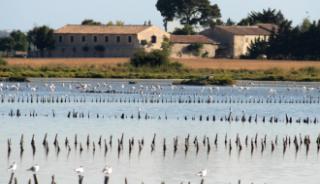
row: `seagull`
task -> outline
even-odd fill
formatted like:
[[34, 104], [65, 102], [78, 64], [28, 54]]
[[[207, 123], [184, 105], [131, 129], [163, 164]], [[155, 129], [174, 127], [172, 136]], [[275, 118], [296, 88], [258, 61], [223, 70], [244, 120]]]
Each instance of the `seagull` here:
[[26, 170], [29, 171], [34, 172], [35, 173], [39, 171], [40, 167], [40, 166], [36, 164], [36, 165], [33, 166]]
[[112, 171], [112, 167], [108, 166], [105, 166], [102, 171], [102, 173], [104, 173], [106, 175], [110, 175], [111, 174], [113, 170]]
[[75, 171], [78, 175], [82, 175], [84, 173], [84, 169], [81, 165], [79, 168], [75, 169]]
[[205, 169], [201, 171], [196, 174], [201, 177], [205, 177], [207, 174], [207, 169]]
[[15, 172], [17, 168], [17, 166], [16, 162], [13, 162], [12, 165], [9, 166], [8, 171], [10, 171]]

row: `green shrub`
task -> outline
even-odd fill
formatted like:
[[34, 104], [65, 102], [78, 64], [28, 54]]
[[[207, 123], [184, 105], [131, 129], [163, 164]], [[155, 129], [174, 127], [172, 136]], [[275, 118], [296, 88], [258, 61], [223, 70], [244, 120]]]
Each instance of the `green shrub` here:
[[200, 56], [201, 52], [202, 47], [203, 49], [203, 44], [199, 43], [193, 43], [187, 46], [187, 51], [191, 53], [196, 56]]
[[169, 64], [169, 58], [166, 52], [159, 50], [154, 50], [150, 52], [149, 53], [143, 50], [140, 50], [136, 52], [131, 59], [130, 64], [136, 67], [147, 66], [154, 67]]
[[7, 61], [1, 58], [0, 59], [0, 66], [6, 66], [7, 65]]

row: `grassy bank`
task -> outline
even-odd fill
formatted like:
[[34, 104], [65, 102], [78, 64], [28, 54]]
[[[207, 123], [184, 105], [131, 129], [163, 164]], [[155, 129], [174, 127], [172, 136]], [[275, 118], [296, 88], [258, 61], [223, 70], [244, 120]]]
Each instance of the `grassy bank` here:
[[25, 65], [0, 65], [0, 77], [4, 78], [9, 77], [13, 78], [30, 77], [59, 78], [117, 78], [140, 79], [195, 79], [207, 76], [213, 76], [217, 78], [222, 78], [226, 80], [251, 80], [274, 81], [320, 81], [320, 68], [314, 67], [309, 67], [297, 69], [289, 69], [287, 70], [274, 68], [262, 70], [250, 70], [242, 69], [238, 70], [230, 69], [194, 69], [185, 67], [177, 63], [167, 65], [154, 68], [146, 67], [141, 67], [137, 68], [133, 67], [127, 63], [112, 64], [114, 65], [104, 64], [89, 64], [78, 66], [73, 66], [61, 64], [57, 65], [51, 64], [35, 66]]

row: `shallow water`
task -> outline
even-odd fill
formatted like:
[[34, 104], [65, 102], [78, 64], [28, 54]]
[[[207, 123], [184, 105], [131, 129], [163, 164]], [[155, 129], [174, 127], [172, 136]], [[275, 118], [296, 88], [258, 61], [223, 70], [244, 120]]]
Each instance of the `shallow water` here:
[[[40, 183], [49, 183], [53, 173], [59, 184], [77, 183], [77, 176], [73, 170], [81, 165], [85, 167], [84, 183], [103, 183], [102, 168], [107, 164], [114, 168], [109, 183], [124, 183], [124, 179], [128, 178], [128, 183], [138, 183], [155, 184], [163, 181], [167, 184], [174, 184], [183, 182], [200, 183], [200, 178], [194, 174], [205, 168], [209, 171], [204, 183], [237, 183], [239, 179], [244, 183], [317, 183], [320, 179], [318, 172], [320, 165], [316, 142], [319, 131], [319, 123], [299, 123], [285, 124], [286, 114], [295, 120], [302, 118], [319, 119], [319, 89], [317, 84], [303, 86], [289, 85], [280, 85], [268, 86], [253, 84], [229, 87], [200, 87], [172, 86], [169, 81], [140, 81], [134, 85], [128, 85], [128, 81], [108, 80], [85, 80], [51, 81], [36, 80], [29, 84], [3, 83], [1, 89], [2, 101], [0, 105], [0, 146], [2, 151], [0, 159], [0, 183], [7, 183], [10, 175], [6, 169], [14, 160], [19, 165], [16, 174], [19, 183], [26, 183], [33, 175], [25, 170], [34, 164], [39, 164], [41, 168], [38, 175]], [[311, 141], [309, 153], [303, 144], [297, 153], [292, 143], [283, 154], [282, 137], [287, 136], [300, 136], [310, 135]], [[236, 116], [257, 117], [257, 122], [230, 122], [217, 120], [228, 115]], [[99, 136], [109, 141], [109, 135], [113, 135], [113, 144], [105, 156], [104, 147], [98, 147]], [[247, 134], [250, 139], [258, 135], [258, 144], [252, 154], [249, 146], [245, 147], [244, 141]], [[44, 133], [48, 133], [50, 152], [46, 155], [42, 143]], [[118, 155], [117, 148], [117, 140], [124, 133], [124, 148]], [[80, 155], [79, 144], [76, 150], [73, 142], [76, 133], [85, 150]], [[19, 144], [21, 134], [24, 134], [25, 152], [20, 157]], [[202, 144], [203, 136], [210, 137], [211, 150], [207, 154], [207, 147]], [[61, 150], [58, 155], [52, 143], [57, 133]], [[262, 122], [262, 116], [279, 118], [278, 123]], [[68, 118], [68, 112], [84, 113], [84, 118]], [[34, 133], [36, 142], [36, 152], [33, 157], [30, 141]], [[243, 149], [239, 152], [235, 143], [237, 133], [242, 141]], [[190, 134], [190, 150], [185, 154], [184, 140]], [[135, 137], [135, 142], [131, 155], [129, 155], [128, 139]], [[280, 140], [273, 153], [271, 151], [271, 143], [277, 135]], [[200, 148], [198, 154], [192, 142], [195, 136], [199, 138]], [[137, 139], [145, 139], [145, 145], [139, 155]], [[178, 149], [175, 155], [173, 149], [173, 141], [174, 137], [179, 137]], [[71, 150], [69, 154], [63, 143], [67, 136], [70, 140]], [[12, 141], [12, 150], [9, 158], [7, 152], [7, 141], [10, 137]], [[232, 152], [224, 143], [226, 133], [232, 144]], [[156, 150], [152, 153], [150, 145], [156, 133]], [[260, 142], [267, 135], [266, 147], [262, 153]], [[67, 99], [65, 103], [47, 101], [53, 99]], [[85, 145], [88, 133], [90, 136], [90, 145], [88, 149]], [[11, 110], [14, 114], [18, 108], [22, 116], [10, 115]], [[167, 148], [165, 155], [162, 150], [165, 137]], [[214, 140], [218, 133], [218, 145], [214, 146]], [[46, 96], [46, 102], [35, 101]], [[94, 140], [96, 148], [94, 154], [92, 144]], [[38, 116], [29, 117], [34, 111]], [[211, 120], [212, 116], [218, 118], [215, 122]], [[204, 120], [207, 116], [211, 117], [209, 121]], [[128, 118], [121, 119], [123, 113]], [[142, 118], [137, 119], [139, 112]], [[146, 113], [149, 118], [145, 119]]]

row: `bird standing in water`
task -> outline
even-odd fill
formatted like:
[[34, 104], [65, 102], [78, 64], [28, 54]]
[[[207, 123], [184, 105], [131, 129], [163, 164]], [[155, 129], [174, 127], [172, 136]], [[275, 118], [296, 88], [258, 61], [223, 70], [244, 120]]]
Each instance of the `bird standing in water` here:
[[206, 176], [208, 171], [206, 170], [208, 169], [205, 169], [197, 173], [197, 176], [201, 177], [205, 177]]
[[40, 170], [40, 166], [36, 164], [36, 165], [33, 166], [26, 170], [29, 171], [34, 172], [35, 173], [39, 171]]
[[16, 162], [14, 162], [9, 166], [8, 171], [11, 171], [13, 173], [16, 171], [17, 167], [17, 166]]
[[113, 170], [112, 167], [111, 167], [107, 165], [103, 168], [102, 173], [103, 173], [108, 176], [112, 173]]

